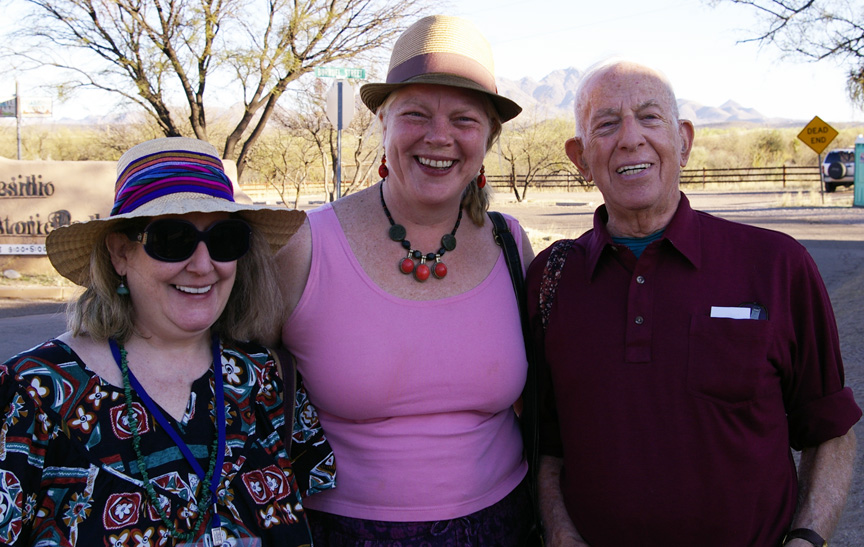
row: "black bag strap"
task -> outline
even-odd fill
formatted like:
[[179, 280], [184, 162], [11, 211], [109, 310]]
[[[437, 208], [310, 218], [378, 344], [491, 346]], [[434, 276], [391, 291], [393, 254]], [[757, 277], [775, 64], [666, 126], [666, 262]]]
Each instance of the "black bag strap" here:
[[284, 385], [283, 396], [283, 402], [285, 418], [285, 438], [286, 452], [290, 458], [292, 445], [297, 382], [296, 373], [296, 362], [294, 356], [282, 345], [271, 349], [277, 364], [277, 369]]
[[524, 276], [519, 251], [514, 237], [502, 214], [491, 210], [488, 214], [493, 223], [493, 232], [496, 244], [502, 247], [507, 265], [509, 270], [515, 293], [518, 299], [519, 305], [520, 316], [523, 321], [523, 327], [527, 326], [527, 314], [522, 313], [526, 310], [524, 298]]
[[507, 263], [518, 304], [528, 365], [526, 381], [522, 396], [523, 408], [520, 420], [526, 457], [529, 467], [529, 482], [534, 510], [534, 525], [539, 532], [539, 507], [537, 495], [537, 469], [539, 458], [539, 447], [538, 374], [528, 320], [524, 278], [520, 255], [514, 236], [501, 213], [490, 211], [488, 215], [492, 221], [495, 241], [502, 249]]

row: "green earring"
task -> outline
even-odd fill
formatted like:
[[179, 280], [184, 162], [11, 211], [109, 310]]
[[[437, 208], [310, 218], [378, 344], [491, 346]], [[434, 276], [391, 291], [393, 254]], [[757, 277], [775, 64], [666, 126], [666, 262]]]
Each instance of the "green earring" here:
[[121, 296], [127, 296], [131, 293], [130, 292], [127, 286], [125, 285], [124, 278], [121, 278], [120, 284], [119, 285], [116, 289], [116, 293]]

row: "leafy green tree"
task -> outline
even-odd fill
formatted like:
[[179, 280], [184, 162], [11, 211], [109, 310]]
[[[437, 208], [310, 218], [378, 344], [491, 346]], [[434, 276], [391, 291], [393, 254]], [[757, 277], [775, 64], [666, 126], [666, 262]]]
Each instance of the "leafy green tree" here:
[[372, 2], [367, 0], [29, 0], [30, 13], [6, 43], [13, 44], [11, 54], [27, 68], [57, 67], [71, 76], [61, 84], [61, 89], [93, 88], [119, 95], [128, 103], [134, 103], [148, 113], [167, 137], [187, 134], [176, 118], [176, 103], [184, 104], [191, 135], [208, 141], [208, 119], [205, 99], [217, 93], [211, 102], [242, 103], [237, 123], [227, 131], [222, 152], [224, 158], [235, 159], [242, 175], [246, 157], [263, 132], [288, 86], [313, 68], [356, 58], [368, 58], [396, 37], [407, 22], [411, 22], [422, 10], [421, 0]]

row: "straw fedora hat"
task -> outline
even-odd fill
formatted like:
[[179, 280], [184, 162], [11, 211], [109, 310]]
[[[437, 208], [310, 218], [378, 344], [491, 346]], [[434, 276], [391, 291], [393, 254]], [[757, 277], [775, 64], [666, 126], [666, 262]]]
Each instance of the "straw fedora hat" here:
[[222, 162], [216, 149], [205, 141], [183, 137], [170, 137], [151, 140], [134, 146], [123, 155], [118, 162], [114, 204], [109, 216], [55, 228], [46, 238], [46, 248], [48, 257], [55, 269], [62, 275], [79, 285], [86, 286], [90, 278], [90, 258], [94, 247], [111, 226], [124, 219], [174, 214], [221, 212], [236, 213], [266, 239], [274, 253], [283, 246], [304, 222], [305, 212], [289, 209], [238, 203], [234, 201], [232, 183], [225, 173]]
[[361, 87], [360, 94], [362, 101], [372, 112], [376, 112], [392, 91], [409, 84], [436, 84], [471, 89], [484, 93], [491, 99], [503, 123], [519, 115], [522, 109], [517, 103], [497, 93], [491, 47], [474, 24], [462, 18], [452, 16], [436, 15], [422, 18], [403, 32], [393, 47], [386, 82], [365, 84]]

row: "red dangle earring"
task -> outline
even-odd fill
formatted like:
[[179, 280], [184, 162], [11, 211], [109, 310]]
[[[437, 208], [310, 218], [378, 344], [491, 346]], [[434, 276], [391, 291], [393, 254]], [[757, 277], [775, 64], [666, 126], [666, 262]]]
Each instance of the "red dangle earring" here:
[[481, 169], [479, 174], [476, 179], [478, 188], [482, 189], [483, 188], [484, 188], [486, 184], [485, 169], [485, 165], [481, 165]]
[[386, 179], [389, 174], [389, 170], [386, 165], [386, 153], [383, 153], [381, 160], [381, 164], [378, 169], [378, 173], [381, 179]]

